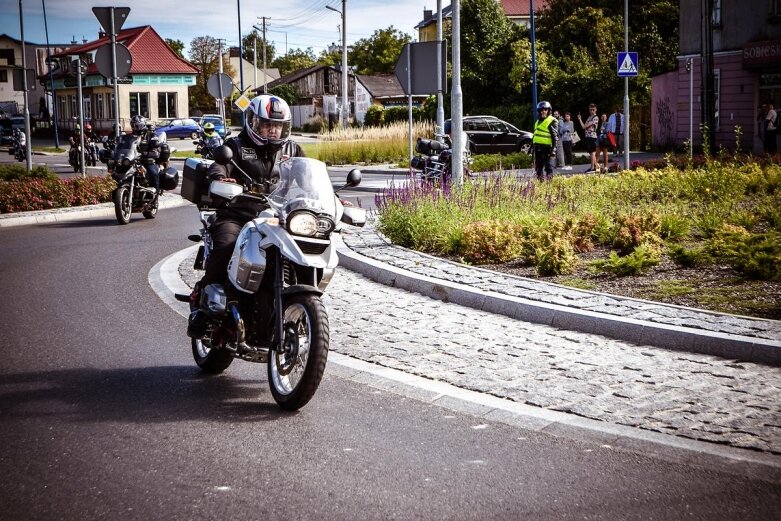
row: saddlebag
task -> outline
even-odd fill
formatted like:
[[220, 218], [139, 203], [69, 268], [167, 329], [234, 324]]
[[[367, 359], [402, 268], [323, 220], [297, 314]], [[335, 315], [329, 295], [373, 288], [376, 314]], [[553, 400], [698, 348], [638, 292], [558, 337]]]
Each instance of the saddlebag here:
[[165, 171], [161, 171], [159, 176], [160, 184], [161, 189], [169, 191], [174, 190], [178, 187], [179, 183], [179, 174], [175, 167], [168, 167]]
[[208, 195], [209, 184], [207, 176], [208, 168], [209, 163], [195, 158], [188, 158], [185, 162], [182, 178], [181, 196], [199, 207], [208, 206], [211, 201]]

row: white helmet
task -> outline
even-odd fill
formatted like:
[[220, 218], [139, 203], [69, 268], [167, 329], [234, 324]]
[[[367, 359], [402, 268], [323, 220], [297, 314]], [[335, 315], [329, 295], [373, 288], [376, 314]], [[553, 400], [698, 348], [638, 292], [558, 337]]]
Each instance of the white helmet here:
[[133, 134], [140, 135], [146, 128], [146, 119], [140, 115], [136, 115], [131, 118], [131, 127]]
[[291, 131], [292, 115], [289, 107], [285, 100], [276, 96], [263, 94], [254, 98], [245, 112], [245, 127], [250, 138], [258, 145], [280, 145], [287, 141]]

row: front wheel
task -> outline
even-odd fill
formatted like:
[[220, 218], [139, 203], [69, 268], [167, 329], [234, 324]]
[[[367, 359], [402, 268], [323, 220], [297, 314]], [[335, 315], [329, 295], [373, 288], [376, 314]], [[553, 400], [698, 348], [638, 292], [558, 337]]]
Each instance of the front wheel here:
[[528, 155], [531, 155], [532, 151], [532, 143], [529, 139], [525, 141], [521, 142], [518, 147], [518, 152], [524, 153]]
[[124, 225], [129, 223], [130, 221], [132, 210], [132, 204], [130, 191], [128, 186], [122, 185], [115, 190], [113, 200], [114, 198], [115, 212], [116, 218], [119, 224]]
[[280, 407], [287, 410], [296, 410], [307, 404], [316, 391], [322, 378], [327, 359], [330, 337], [328, 317], [320, 297], [312, 294], [296, 294], [288, 297], [284, 306], [284, 348], [282, 352], [275, 350], [270, 353], [268, 363], [268, 379], [273, 397]]

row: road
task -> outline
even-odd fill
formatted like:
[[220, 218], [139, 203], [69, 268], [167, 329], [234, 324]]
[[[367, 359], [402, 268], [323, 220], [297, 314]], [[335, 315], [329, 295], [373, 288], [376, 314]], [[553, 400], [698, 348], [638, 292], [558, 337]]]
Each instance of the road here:
[[[222, 377], [203, 377], [192, 360], [183, 318], [162, 302], [148, 284], [150, 270], [164, 257], [190, 245], [185, 237], [196, 228], [193, 207], [162, 210], [154, 221], [135, 216], [129, 226], [119, 226], [110, 218], [0, 230], [0, 287], [6, 297], [0, 304], [0, 440], [0, 510], [6, 519], [312, 519], [704, 519], [776, 519], [781, 503], [779, 483], [751, 465], [734, 464], [688, 453], [675, 462], [656, 457], [652, 446], [638, 442], [635, 450], [620, 450], [595, 440], [554, 436], [479, 418], [464, 410], [451, 410], [385, 390], [331, 362], [314, 400], [296, 415], [280, 412], [269, 395], [264, 368], [237, 361]], [[361, 315], [357, 300], [355, 311], [340, 301], [337, 337], [350, 341], [350, 314]], [[437, 318], [422, 313], [421, 322], [397, 325], [412, 333]], [[415, 348], [400, 335], [396, 348]], [[567, 341], [578, 342], [578, 333], [569, 333]], [[367, 326], [358, 323], [355, 332], [362, 333]]]

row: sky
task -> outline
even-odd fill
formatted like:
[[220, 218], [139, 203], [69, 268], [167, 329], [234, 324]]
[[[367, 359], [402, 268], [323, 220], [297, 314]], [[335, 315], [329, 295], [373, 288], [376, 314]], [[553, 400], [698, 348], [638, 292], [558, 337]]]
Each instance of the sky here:
[[[225, 39], [228, 45], [237, 46], [239, 39], [239, 5], [242, 37], [252, 30], [252, 26], [262, 27], [261, 17], [266, 16], [267, 40], [275, 45], [277, 55], [284, 54], [286, 50], [311, 48], [316, 56], [332, 43], [340, 45], [342, 15], [325, 8], [328, 4], [341, 12], [342, 0], [46, 0], [22, 0], [24, 35], [27, 42], [46, 44], [46, 36], [43, 9], [45, 3], [49, 43], [54, 44], [70, 44], [74, 39], [79, 43], [96, 39], [100, 26], [92, 12], [92, 7], [130, 7], [130, 12], [123, 28], [150, 25], [164, 38], [178, 39], [184, 43], [186, 56], [192, 39], [198, 36], [209, 36]], [[415, 0], [347, 0], [347, 44], [369, 37], [377, 30], [393, 27], [417, 39], [415, 27], [423, 18], [423, 9], [436, 10], [437, 0], [428, 0], [428, 5]], [[19, 0], [0, 0], [0, 32], [18, 39], [20, 34]], [[449, 5], [449, 1], [442, 1], [443, 6]]]

